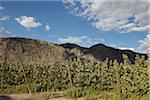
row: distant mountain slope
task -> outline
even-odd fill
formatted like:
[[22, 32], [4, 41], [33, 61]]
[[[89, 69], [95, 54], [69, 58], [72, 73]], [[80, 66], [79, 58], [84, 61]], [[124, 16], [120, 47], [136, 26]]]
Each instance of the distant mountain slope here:
[[89, 48], [81, 47], [79, 45], [67, 43], [68, 44], [63, 44], [59, 45], [50, 43], [43, 41], [33, 39], [21, 38], [0, 38], [0, 61], [4, 61], [8, 63], [17, 63], [21, 61], [22, 62], [26, 64], [37, 64], [48, 63], [48, 62], [53, 60], [58, 61], [65, 61], [72, 54], [69, 54], [68, 49], [75, 49], [80, 51], [84, 54], [88, 54], [92, 56], [96, 59], [102, 61], [103, 61], [107, 58], [111, 60], [117, 59], [120, 63], [122, 60], [122, 54], [125, 54], [129, 56], [130, 61], [134, 62], [134, 59], [136, 55], [145, 56], [147, 59], [147, 55], [145, 54], [136, 53], [130, 50], [122, 50], [116, 49], [106, 46], [102, 44], [98, 44], [93, 46]]
[[143, 56], [144, 56], [146, 60], [148, 57], [146, 54], [137, 53], [130, 50], [123, 50], [117, 49], [110, 47], [107, 46], [103, 44], [98, 44], [94, 45], [89, 48], [87, 48], [81, 47], [75, 44], [72, 44], [68, 43], [66, 44], [61, 44], [61, 46], [62, 46], [67, 49], [67, 48], [71, 49], [75, 48], [81, 51], [82, 52], [84, 53], [82, 54], [88, 54], [92, 55], [95, 59], [102, 61], [104, 61], [107, 57], [110, 61], [111, 60], [117, 59], [118, 62], [122, 62], [123, 61], [122, 56], [124, 54], [128, 56], [130, 61], [133, 63], [135, 59], [136, 55]]
[[55, 60], [62, 61], [64, 60], [66, 56], [66, 52], [65, 48], [62, 47], [54, 44], [45, 42], [43, 41], [31, 39], [23, 38], [1, 38], [0, 41], [0, 60], [5, 61], [9, 63], [17, 63], [18, 61], [22, 61], [22, 62], [27, 64], [42, 63], [46, 63], [51, 60]]

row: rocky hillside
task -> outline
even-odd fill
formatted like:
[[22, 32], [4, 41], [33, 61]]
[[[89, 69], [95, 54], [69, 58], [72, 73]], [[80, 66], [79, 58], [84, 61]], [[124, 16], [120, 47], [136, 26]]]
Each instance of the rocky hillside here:
[[107, 57], [109, 60], [113, 60], [117, 59], [118, 62], [122, 62], [123, 61], [122, 56], [124, 54], [128, 56], [129, 59], [133, 64], [136, 56], [137, 55], [146, 57], [144, 58], [146, 59], [149, 57], [145, 54], [137, 53], [130, 50], [123, 50], [117, 49], [110, 47], [107, 46], [103, 44], [98, 44], [94, 45], [89, 48], [87, 48], [81, 47], [75, 44], [72, 44], [68, 43], [67, 44], [63, 44], [59, 45], [62, 46], [67, 49], [73, 49], [77, 48], [75, 49], [79, 50], [84, 54], [88, 54], [92, 56], [96, 59], [100, 61], [102, 61], [106, 60]]
[[22, 38], [0, 38], [0, 61], [4, 61], [8, 63], [19, 63], [21, 62], [25, 64], [32, 64], [39, 63], [37, 64], [47, 63], [50, 61], [54, 60], [57, 61], [65, 61], [70, 55], [68, 51], [69, 50], [74, 49], [78, 50], [84, 54], [88, 54], [92, 56], [96, 59], [102, 61], [103, 61], [107, 58], [111, 60], [117, 59], [120, 63], [122, 60], [122, 54], [124, 54], [128, 55], [129, 59], [133, 62], [136, 55], [145, 56], [147, 60], [147, 55], [133, 52], [134, 51], [126, 50], [122, 50], [116, 49], [106, 46], [102, 44], [98, 44], [93, 46], [89, 48], [81, 47], [75, 44], [68, 44], [70, 43], [60, 45], [49, 43], [45, 41], [36, 40], [32, 39]]
[[64, 60], [66, 56], [66, 52], [65, 48], [62, 47], [51, 43], [48, 43], [44, 41], [30, 39], [22, 38], [1, 38], [0, 41], [0, 60], [3, 61], [10, 63], [17, 63], [21, 61], [22, 62], [26, 64], [42, 63], [46, 63], [51, 60], [55, 60], [62, 61]]

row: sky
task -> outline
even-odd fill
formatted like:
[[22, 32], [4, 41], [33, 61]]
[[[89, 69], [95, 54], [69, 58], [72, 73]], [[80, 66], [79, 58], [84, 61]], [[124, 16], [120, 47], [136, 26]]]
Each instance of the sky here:
[[128, 49], [133, 50], [137, 52], [145, 52], [149, 53], [150, 51], [150, 0], [125, 0], [127, 1], [119, 0], [74, 0], [52, 1], [40, 1], [36, 0], [28, 1], [30, 0], [25, 1], [21, 1], [6, 0], [4, 1], [0, 0], [0, 37], [23, 37], [37, 39], [59, 44], [66, 43], [74, 43], [85, 47], [89, 47], [95, 44], [102, 43], [108, 46], [121, 49]]

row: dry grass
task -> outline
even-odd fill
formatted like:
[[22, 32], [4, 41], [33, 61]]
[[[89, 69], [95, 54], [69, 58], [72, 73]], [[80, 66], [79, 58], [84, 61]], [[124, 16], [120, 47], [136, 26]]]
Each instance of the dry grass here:
[[6, 96], [12, 98], [9, 100], [13, 99], [11, 100], [69, 100], [65, 98], [63, 92], [43, 92], [41, 93], [34, 93], [28, 94], [30, 93], [16, 94], [3, 94], [5, 95], [1, 94], [0, 96], [3, 96], [1, 95]]

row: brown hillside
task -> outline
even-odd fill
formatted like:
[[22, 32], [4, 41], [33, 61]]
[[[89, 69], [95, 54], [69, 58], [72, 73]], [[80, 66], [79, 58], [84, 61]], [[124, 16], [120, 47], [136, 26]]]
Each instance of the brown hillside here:
[[93, 46], [89, 48], [81, 47], [80, 46], [75, 44], [71, 44], [67, 43], [68, 44], [63, 44], [59, 45], [46, 42], [47, 41], [42, 41], [33, 39], [21, 38], [0, 38], [0, 61], [6, 62], [9, 63], [19, 63], [21, 62], [25, 64], [40, 64], [47, 63], [54, 60], [56, 61], [60, 61], [61, 62], [71, 58], [75, 57], [74, 53], [69, 54], [68, 50], [75, 49], [85, 54], [91, 55], [91, 56], [100, 61], [104, 61], [107, 57], [110, 61], [111, 60], [117, 59], [118, 62], [122, 62], [122, 55], [124, 54], [128, 55], [129, 58], [131, 62], [134, 62], [136, 55], [145, 56], [146, 60], [148, 58], [147, 55], [133, 52], [134, 51], [128, 50], [122, 50], [116, 49], [106, 46], [102, 44], [98, 44]]
[[66, 53], [65, 49], [63, 47], [50, 43], [45, 42], [43, 41], [30, 39], [22, 38], [1, 38], [0, 41], [0, 60], [3, 61], [10, 63], [17, 63], [21, 61], [22, 62], [26, 64], [43, 63], [45, 63], [51, 60], [55, 60], [62, 61], [65, 59]]

